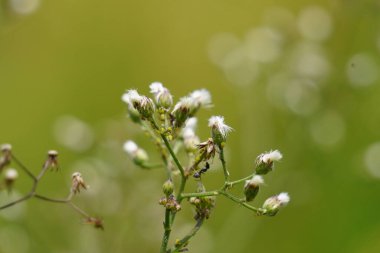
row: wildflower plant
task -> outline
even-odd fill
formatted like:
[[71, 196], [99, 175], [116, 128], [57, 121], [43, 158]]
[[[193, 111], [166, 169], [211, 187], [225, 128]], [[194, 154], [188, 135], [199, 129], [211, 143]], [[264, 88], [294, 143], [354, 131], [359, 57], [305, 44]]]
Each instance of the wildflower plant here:
[[[216, 198], [220, 196], [225, 197], [235, 203], [244, 207], [258, 215], [273, 216], [277, 214], [280, 208], [286, 205], [290, 199], [288, 193], [281, 193], [266, 200], [261, 207], [256, 207], [250, 204], [256, 197], [264, 181], [263, 176], [273, 170], [275, 163], [282, 158], [282, 154], [277, 150], [272, 151], [261, 154], [256, 158], [254, 170], [246, 177], [232, 181], [225, 157], [224, 151], [228, 135], [234, 130], [224, 122], [224, 116], [212, 116], [207, 123], [211, 131], [209, 138], [201, 142], [195, 131], [197, 124], [196, 113], [202, 108], [211, 106], [211, 94], [205, 89], [197, 90], [182, 98], [174, 105], [173, 97], [167, 88], [157, 81], [150, 85], [150, 90], [153, 95], [153, 99], [139, 94], [136, 90], [128, 90], [123, 94], [122, 99], [127, 105], [127, 112], [131, 120], [142, 128], [148, 135], [156, 146], [162, 160], [160, 163], [151, 163], [148, 154], [132, 140], [125, 141], [124, 148], [136, 165], [144, 169], [163, 168], [167, 178], [163, 185], [163, 197], [157, 202], [164, 207], [163, 235], [160, 249], [161, 253], [187, 252], [189, 242], [196, 234], [215, 208]], [[176, 216], [181, 212], [182, 204], [186, 199], [193, 206], [195, 213], [195, 225], [184, 238], [176, 239], [174, 245], [169, 246], [169, 241]], [[218, 156], [224, 175], [224, 182], [219, 189], [208, 190], [202, 182], [202, 178], [212, 166], [218, 166], [213, 161], [215, 156]], [[196, 180], [197, 189], [187, 189], [187, 183], [191, 180]], [[242, 196], [237, 196], [231, 193], [231, 188], [240, 187]], [[186, 161], [179, 161], [179, 154], [182, 150], [188, 156]]]
[[[80, 172], [76, 172], [72, 174], [71, 186], [67, 197], [62, 199], [57, 198], [53, 198], [43, 195], [38, 192], [38, 187], [45, 174], [49, 171], [58, 171], [60, 167], [58, 160], [58, 152], [54, 150], [48, 151], [47, 157], [42, 166], [38, 174], [34, 175], [15, 155], [10, 144], [4, 144], [1, 146], [0, 165], [0, 175], [3, 175], [3, 181], [0, 185], [0, 194], [2, 190], [7, 190], [9, 194], [11, 194], [19, 175], [18, 169], [25, 174], [31, 179], [33, 183], [30, 191], [18, 199], [0, 206], [0, 212], [5, 209], [21, 203], [33, 198], [47, 202], [69, 205], [72, 209], [80, 214], [83, 218], [83, 224], [90, 224], [97, 228], [103, 229], [103, 222], [101, 219], [91, 216], [73, 202], [75, 195], [79, 194], [82, 189], [85, 190], [88, 188]], [[18, 170], [9, 167], [13, 163], [16, 165]]]

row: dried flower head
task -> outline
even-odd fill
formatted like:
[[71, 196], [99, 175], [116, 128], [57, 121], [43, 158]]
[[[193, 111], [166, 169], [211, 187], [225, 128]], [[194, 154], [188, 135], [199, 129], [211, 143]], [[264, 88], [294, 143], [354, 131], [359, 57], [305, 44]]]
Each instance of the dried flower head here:
[[85, 183], [82, 177], [81, 173], [77, 172], [76, 172], [72, 174], [72, 190], [74, 194], [80, 193], [81, 188], [82, 189], [86, 190], [88, 187]]
[[226, 138], [229, 132], [231, 132], [233, 129], [229, 126], [224, 123], [224, 117], [220, 116], [213, 116], [209, 119], [208, 126], [211, 128], [212, 132], [212, 137], [214, 141], [218, 146], [222, 145], [222, 143], [226, 141]]
[[84, 220], [85, 225], [86, 224], [89, 224], [94, 226], [95, 228], [99, 229], [104, 230], [104, 225], [102, 220], [98, 218], [90, 217], [89, 217]]
[[214, 157], [215, 156], [216, 148], [213, 139], [209, 138], [207, 141], [200, 143], [197, 146], [199, 150], [199, 157], [202, 157], [204, 161], [206, 161]]
[[46, 169], [50, 168], [52, 170], [56, 170], [57, 172], [59, 168], [58, 159], [58, 152], [54, 150], [50, 150], [49, 152], [48, 150], [47, 158], [44, 164], [43, 163], [43, 168]]

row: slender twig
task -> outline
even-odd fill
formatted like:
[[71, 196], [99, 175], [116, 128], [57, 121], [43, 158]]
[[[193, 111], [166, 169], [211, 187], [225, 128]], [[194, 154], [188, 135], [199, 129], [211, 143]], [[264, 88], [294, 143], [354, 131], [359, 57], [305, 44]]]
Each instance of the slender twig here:
[[40, 200], [56, 203], [61, 203], [70, 205], [73, 209], [82, 215], [87, 218], [91, 218], [91, 216], [89, 215], [84, 211], [73, 203], [72, 204], [72, 199], [74, 195], [74, 191], [71, 189], [69, 194], [67, 198], [65, 199], [57, 199], [44, 196], [36, 193], [36, 192], [38, 185], [42, 178], [49, 168], [49, 166], [43, 166], [43, 167], [37, 176], [33, 176], [35, 175], [19, 160], [12, 153], [12, 160], [16, 162], [23, 171], [33, 180], [33, 184], [30, 191], [24, 196], [19, 199], [6, 204], [2, 206], [0, 206], [0, 210], [4, 209], [28, 200], [33, 197], [34, 197]]
[[7, 208], [22, 202], [27, 200], [32, 197], [34, 196], [32, 195], [34, 194], [30, 193], [21, 198], [17, 200], [4, 205], [0, 207], [0, 210]]
[[241, 179], [234, 181], [228, 182], [229, 186], [231, 186], [231, 187], [237, 184], [242, 183], [243, 183], [247, 180], [252, 179], [252, 177], [256, 174], [251, 174], [253, 175], [250, 175]]
[[198, 232], [201, 227], [203, 223], [205, 218], [204, 217], [200, 217], [197, 221], [195, 225], [189, 233], [184, 237], [181, 240], [177, 241], [174, 248], [166, 252], [171, 253], [180, 252], [181, 249], [182, 251], [183, 246], [185, 246], [192, 237]]
[[92, 217], [83, 210], [77, 206], [72, 202], [71, 201], [67, 203], [75, 210], [86, 218], [90, 218]]
[[244, 199], [240, 199], [222, 190], [218, 192], [222, 195], [223, 195], [233, 201], [241, 205], [246, 208], [255, 212], [256, 214], [260, 214], [265, 213], [265, 209], [259, 208], [254, 207], [246, 203]]
[[12, 152], [11, 156], [12, 154], [12, 160], [17, 163], [22, 170], [31, 178], [34, 180], [32, 181], [37, 181], [37, 179], [31, 171], [27, 169], [27, 167], [17, 159], [15, 155]]
[[38, 199], [50, 202], [59, 203], [67, 203], [71, 200], [69, 199], [55, 199], [44, 196], [37, 194], [35, 194], [34, 197], [36, 197]]

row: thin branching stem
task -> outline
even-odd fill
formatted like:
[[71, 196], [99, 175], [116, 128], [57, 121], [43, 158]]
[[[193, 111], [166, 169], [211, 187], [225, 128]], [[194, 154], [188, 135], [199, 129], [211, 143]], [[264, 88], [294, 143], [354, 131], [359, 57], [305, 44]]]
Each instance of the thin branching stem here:
[[33, 184], [30, 191], [24, 196], [19, 199], [6, 204], [2, 206], [0, 206], [0, 210], [5, 209], [20, 203], [28, 200], [33, 197], [37, 198], [37, 199], [49, 202], [66, 204], [70, 205], [73, 209], [82, 215], [87, 218], [92, 218], [87, 213], [73, 203], [72, 204], [72, 199], [74, 195], [74, 193], [72, 189], [66, 199], [57, 199], [44, 196], [36, 193], [37, 188], [39, 184], [39, 183], [49, 168], [49, 166], [44, 166], [36, 177], [21, 161], [17, 159], [15, 155], [12, 154], [12, 160], [33, 180]]
[[19, 160], [18, 160], [16, 156], [12, 153], [11, 156], [12, 154], [12, 159], [15, 163], [19, 165], [19, 166], [29, 177], [33, 179], [33, 181], [37, 181], [37, 179], [31, 171]]
[[254, 207], [246, 203], [244, 199], [240, 199], [227, 192], [226, 190], [222, 189], [221, 190], [204, 192], [190, 193], [182, 193], [181, 196], [182, 198], [201, 197], [215, 196], [222, 195], [236, 203], [237, 203], [248, 209], [253, 211], [257, 214], [261, 213], [265, 210], [263, 209]]
[[171, 250], [168, 250], [167, 253], [173, 253], [180, 252], [184, 246], [188, 243], [191, 238], [195, 236], [195, 235], [199, 230], [203, 224], [205, 218], [203, 217], [199, 217], [201, 218], [198, 218], [196, 223], [195, 225], [189, 233], [176, 243], [175, 247]]

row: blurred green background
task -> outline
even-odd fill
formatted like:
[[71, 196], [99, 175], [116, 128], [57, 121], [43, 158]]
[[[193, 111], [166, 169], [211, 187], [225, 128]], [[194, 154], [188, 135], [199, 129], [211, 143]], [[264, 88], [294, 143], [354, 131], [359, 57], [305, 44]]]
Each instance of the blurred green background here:
[[[280, 149], [285, 158], [266, 179], [266, 184], [257, 201], [257, 206], [269, 196], [284, 191], [289, 192], [292, 202], [274, 218], [258, 217], [223, 198], [218, 199], [217, 208], [190, 245], [191, 252], [380, 252], [380, 200], [380, 115], [379, 111], [380, 91], [379, 69], [380, 59], [380, 1], [371, 0], [296, 1], [292, 0], [275, 1], [223, 0], [197, 1], [172, 0], [120, 1], [77, 0], [55, 1], [31, 0], [0, 0], [0, 143], [12, 143], [15, 154], [36, 174], [50, 148], [59, 150], [62, 170], [57, 173], [47, 173], [38, 191], [52, 197], [65, 197], [69, 189], [71, 173], [80, 171], [91, 188], [79, 196], [76, 202], [90, 213], [105, 220], [104, 233], [82, 224], [80, 217], [66, 206], [34, 200], [0, 212], [0, 253], [48, 252], [60, 253], [89, 252], [158, 252], [162, 233], [163, 209], [157, 205], [164, 176], [161, 171], [141, 171], [132, 164], [122, 149], [123, 142], [130, 138], [150, 152], [155, 148], [125, 116], [125, 107], [120, 98], [125, 89], [134, 88], [147, 95], [150, 82], [160, 81], [171, 90], [177, 99], [195, 89], [206, 88], [212, 92], [214, 107], [199, 114], [199, 134], [203, 140], [208, 137], [207, 118], [212, 115], [224, 115], [227, 123], [236, 130], [229, 137], [227, 159], [233, 178], [239, 178], [252, 172], [254, 158], [263, 151]], [[0, 191], [0, 204], [30, 190], [31, 182], [22, 174], [12, 195]], [[192, 213], [188, 210], [180, 213], [172, 238], [179, 237], [192, 226]], [[222, 182], [222, 172], [217, 170], [206, 175], [210, 187], [218, 187]]]

